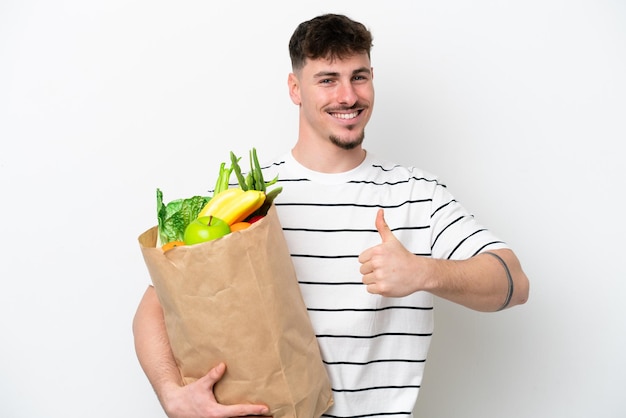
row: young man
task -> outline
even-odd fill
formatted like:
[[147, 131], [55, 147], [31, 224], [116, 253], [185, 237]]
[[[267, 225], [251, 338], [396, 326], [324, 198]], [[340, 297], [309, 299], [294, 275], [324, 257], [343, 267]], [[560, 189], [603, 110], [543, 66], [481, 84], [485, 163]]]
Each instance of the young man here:
[[[529, 284], [514, 253], [470, 215], [431, 174], [416, 169], [392, 164], [367, 153], [361, 144], [374, 104], [373, 71], [370, 60], [371, 33], [361, 24], [341, 15], [324, 15], [298, 25], [289, 44], [293, 70], [288, 79], [290, 99], [299, 107], [299, 137], [292, 151], [266, 168], [268, 179], [278, 173], [285, 188], [276, 203], [302, 291], [332, 385], [335, 403], [326, 414], [337, 417], [376, 416], [411, 416], [419, 390], [433, 327], [433, 294], [476, 310], [495, 311], [526, 302]], [[169, 417], [226, 417], [269, 413], [265, 405], [218, 405], [211, 388], [223, 376], [225, 365], [218, 365], [202, 379], [183, 387], [169, 347], [161, 308], [153, 288], [148, 288], [140, 304], [134, 322], [137, 356]]]

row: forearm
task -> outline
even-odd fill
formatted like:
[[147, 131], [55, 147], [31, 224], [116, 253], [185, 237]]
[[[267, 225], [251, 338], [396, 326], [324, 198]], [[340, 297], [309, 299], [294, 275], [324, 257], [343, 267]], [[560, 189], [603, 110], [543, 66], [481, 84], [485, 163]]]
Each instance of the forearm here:
[[[461, 261], [433, 260], [431, 278], [428, 291], [438, 296], [475, 310], [489, 312], [525, 303], [528, 297], [529, 289], [529, 282], [521, 267], [520, 262], [512, 251], [507, 249], [489, 251], [499, 257], [483, 253], [469, 259]], [[508, 304], [505, 305], [509, 291], [512, 291]]]
[[154, 288], [150, 286], [146, 291], [139, 305], [133, 321], [133, 330], [136, 353], [141, 366], [164, 408], [168, 388], [173, 386], [180, 387], [182, 383], [180, 374], [175, 362], [165, 327], [163, 311]]

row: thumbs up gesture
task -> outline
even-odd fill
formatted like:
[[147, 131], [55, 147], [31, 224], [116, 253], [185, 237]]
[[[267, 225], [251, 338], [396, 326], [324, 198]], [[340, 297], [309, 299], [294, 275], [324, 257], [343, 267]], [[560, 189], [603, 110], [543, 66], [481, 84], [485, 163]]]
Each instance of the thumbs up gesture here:
[[363, 276], [362, 280], [369, 293], [392, 297], [402, 297], [424, 288], [422, 284], [426, 265], [426, 258], [417, 256], [409, 252], [395, 236], [385, 221], [383, 209], [378, 209], [375, 224], [381, 238], [381, 243], [362, 252], [358, 259], [361, 264], [360, 272]]

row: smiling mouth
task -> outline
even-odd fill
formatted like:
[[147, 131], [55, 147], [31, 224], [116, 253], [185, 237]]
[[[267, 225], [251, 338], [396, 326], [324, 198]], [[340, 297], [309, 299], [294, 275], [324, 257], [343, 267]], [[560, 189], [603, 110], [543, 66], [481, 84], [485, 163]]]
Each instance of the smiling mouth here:
[[362, 111], [358, 110], [360, 111], [354, 111], [350, 113], [341, 113], [329, 112], [330, 115], [334, 117], [339, 119], [348, 120], [356, 118], [360, 113]]

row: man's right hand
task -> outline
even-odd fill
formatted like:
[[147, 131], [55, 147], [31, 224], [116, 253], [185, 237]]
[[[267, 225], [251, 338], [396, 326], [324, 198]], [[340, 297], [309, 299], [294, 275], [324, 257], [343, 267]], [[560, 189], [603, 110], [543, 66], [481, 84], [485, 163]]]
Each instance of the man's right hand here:
[[163, 390], [161, 402], [169, 418], [224, 418], [254, 415], [264, 415], [269, 413], [269, 409], [266, 405], [258, 404], [247, 404], [225, 405], [219, 404], [215, 398], [213, 391], [214, 385], [221, 379], [224, 374], [226, 367], [224, 363], [220, 363], [201, 378], [194, 382], [184, 386], [171, 386]]

